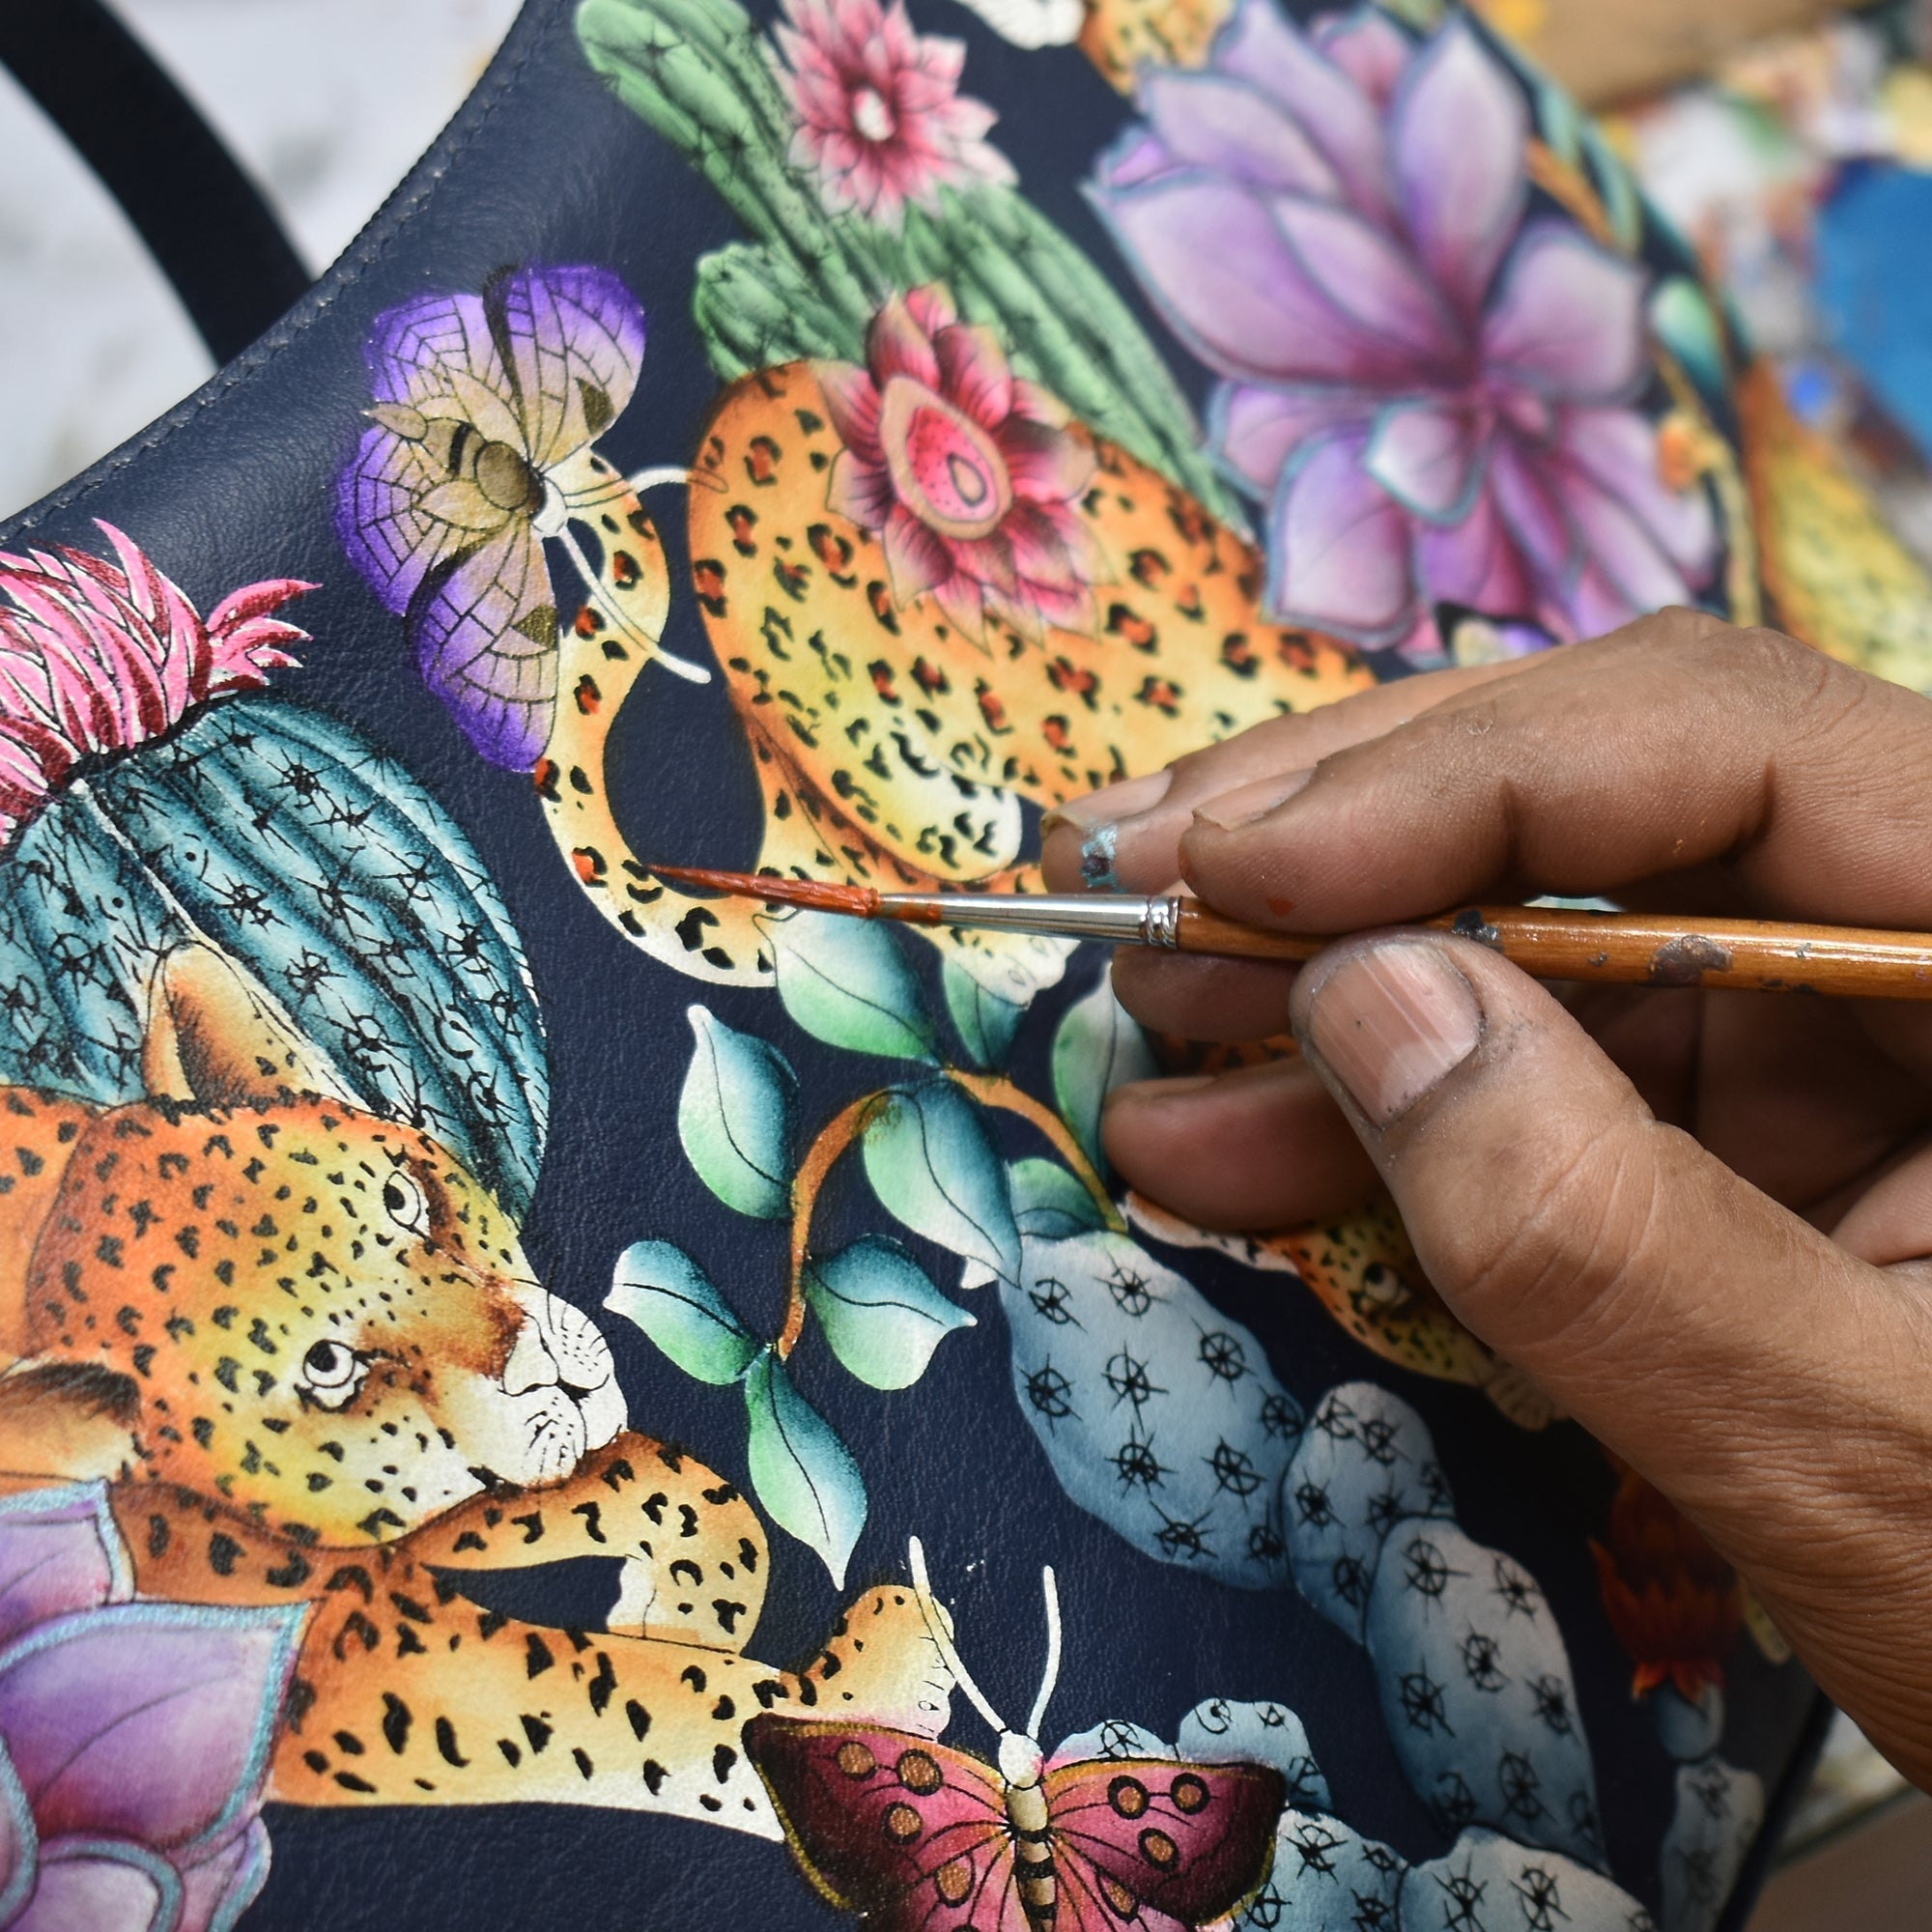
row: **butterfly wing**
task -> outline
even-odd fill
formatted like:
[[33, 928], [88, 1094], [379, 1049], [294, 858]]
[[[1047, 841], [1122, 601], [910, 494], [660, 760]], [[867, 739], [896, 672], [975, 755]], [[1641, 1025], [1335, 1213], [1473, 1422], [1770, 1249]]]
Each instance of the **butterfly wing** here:
[[883, 1932], [927, 1932], [937, 1919], [952, 1932], [1029, 1932], [1011, 1874], [1012, 1851], [1002, 1783], [991, 1768], [955, 1749], [884, 1726], [759, 1715], [745, 1725], [744, 1745], [770, 1794], [794, 1854], [821, 1893], [842, 1909], [863, 1914]]
[[377, 417], [338, 479], [335, 511], [337, 533], [351, 558], [385, 607], [401, 615], [417, 593], [424, 578], [456, 552], [478, 541], [472, 522], [437, 514], [435, 494], [451, 480], [438, 459], [438, 442], [396, 428], [410, 416], [466, 424], [484, 440], [523, 444], [515, 385], [497, 351], [482, 300], [471, 294], [422, 296], [378, 317], [365, 352]]
[[600, 436], [629, 403], [639, 378], [644, 347], [644, 318], [640, 305], [614, 273], [589, 265], [524, 270], [494, 277], [484, 290], [483, 302], [498, 355], [514, 386], [525, 447], [532, 464], [546, 472]]
[[1086, 1760], [1048, 1768], [1045, 1792], [1056, 1858], [1068, 1891], [1106, 1909], [1094, 1926], [1117, 1924], [1142, 1909], [1195, 1927], [1235, 1911], [1260, 1885], [1267, 1872], [1276, 1823], [1287, 1798], [1285, 1779], [1271, 1767], [1243, 1763], [1209, 1765], [1151, 1759]]
[[529, 526], [520, 523], [448, 557], [422, 581], [405, 617], [425, 681], [450, 710], [478, 752], [491, 762], [515, 770], [532, 770], [548, 736], [554, 707], [557, 670], [557, 612], [542, 548]]

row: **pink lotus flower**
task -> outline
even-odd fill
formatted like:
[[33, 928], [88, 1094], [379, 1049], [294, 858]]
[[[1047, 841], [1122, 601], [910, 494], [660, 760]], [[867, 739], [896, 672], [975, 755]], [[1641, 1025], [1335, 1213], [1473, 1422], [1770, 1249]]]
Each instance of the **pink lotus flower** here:
[[1089, 192], [1145, 288], [1187, 346], [1224, 378], [1211, 406], [1211, 440], [1230, 473], [1267, 501], [1268, 600], [1280, 617], [1376, 646], [1435, 650], [1435, 604], [1538, 620], [1561, 637], [1597, 634], [1662, 604], [1689, 601], [1717, 566], [1713, 517], [1701, 485], [1674, 490], [1661, 472], [1656, 427], [1633, 407], [1647, 384], [1643, 270], [1553, 214], [1525, 220], [1527, 115], [1522, 92], [1466, 21], [1455, 20], [1419, 43], [1370, 8], [1301, 31], [1270, 0], [1242, 0], [1203, 71], [1147, 70], [1139, 93], [1146, 119], [1104, 157]]
[[1096, 466], [1094, 452], [1065, 429], [1065, 413], [1044, 391], [1013, 376], [991, 331], [960, 323], [946, 293], [931, 286], [887, 301], [867, 330], [867, 365], [824, 364], [816, 371], [833, 424], [844, 444], [829, 477], [828, 507], [881, 537], [893, 597], [900, 607], [928, 591], [962, 635], [981, 642], [988, 611], [1037, 640], [1047, 625], [1089, 632], [1096, 619], [1092, 585], [1104, 576], [1104, 564], [1075, 507]]
[[261, 1889], [269, 1866], [269, 1839], [258, 1816], [275, 1727], [294, 1663], [306, 1606], [251, 1608], [132, 1602], [131, 1571], [101, 1485], [84, 1484], [0, 1498], [0, 1925], [15, 1932], [203, 1932], [231, 1925]]
[[997, 118], [990, 106], [956, 92], [966, 51], [961, 41], [915, 34], [901, 0], [886, 9], [876, 0], [785, 0], [786, 20], [773, 29], [783, 58], [778, 72], [799, 121], [789, 156], [792, 165], [812, 173], [829, 213], [853, 210], [896, 231], [908, 201], [936, 212], [940, 185], [1011, 182], [1015, 176], [1008, 160], [982, 139]]
[[121, 530], [99, 524], [121, 563], [119, 568], [72, 548], [0, 556], [0, 845], [87, 760], [133, 749], [178, 725], [195, 706], [223, 695], [263, 688], [269, 671], [298, 664], [281, 646], [306, 640], [306, 633], [270, 614], [288, 600], [316, 586], [294, 580], [270, 580], [242, 588], [223, 600], [205, 622], [184, 593]]

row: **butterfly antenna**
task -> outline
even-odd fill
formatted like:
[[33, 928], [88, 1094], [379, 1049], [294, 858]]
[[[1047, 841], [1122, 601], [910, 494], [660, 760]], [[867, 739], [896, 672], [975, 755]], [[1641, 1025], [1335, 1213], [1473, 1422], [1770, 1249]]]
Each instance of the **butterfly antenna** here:
[[965, 1667], [954, 1647], [943, 1614], [930, 1587], [923, 1547], [918, 1537], [909, 1538], [909, 1557], [916, 1598], [929, 1634], [947, 1666], [973, 1707], [997, 1734], [1005, 1736], [1009, 1729]]
[[1056, 1687], [1062, 1660], [1062, 1624], [1055, 1574], [1050, 1565], [1041, 1571], [1047, 1633], [1047, 1656], [1042, 1680], [1029, 1718], [1026, 1735], [1036, 1740], [1039, 1737], [1049, 1702]]
[[633, 620], [607, 598], [577, 538], [566, 528], [555, 539], [560, 542], [580, 574], [591, 601], [619, 633], [639, 647], [650, 658], [677, 675], [695, 683], [709, 683], [711, 671], [667, 651], [657, 639], [640, 630]]

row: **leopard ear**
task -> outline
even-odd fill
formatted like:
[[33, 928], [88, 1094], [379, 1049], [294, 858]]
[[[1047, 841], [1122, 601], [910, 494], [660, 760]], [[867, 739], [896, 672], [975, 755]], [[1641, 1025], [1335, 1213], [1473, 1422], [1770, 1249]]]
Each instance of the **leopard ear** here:
[[253, 976], [212, 945], [197, 940], [177, 948], [162, 957], [151, 982], [141, 1070], [150, 1096], [220, 1106], [287, 1099], [303, 1093], [360, 1106], [360, 1099], [321, 1049], [307, 1039]]

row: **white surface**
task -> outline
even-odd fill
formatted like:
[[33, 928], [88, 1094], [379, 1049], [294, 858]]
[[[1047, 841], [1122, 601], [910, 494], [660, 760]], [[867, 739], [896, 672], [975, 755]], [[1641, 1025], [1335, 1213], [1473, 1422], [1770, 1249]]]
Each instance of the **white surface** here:
[[[311, 269], [321, 270], [352, 240], [461, 102], [511, 23], [518, 0], [120, 0], [120, 11], [267, 190]], [[212, 367], [201, 343], [118, 209], [6, 73], [0, 71], [0, 517], [31, 501], [151, 421], [206, 378]]]

